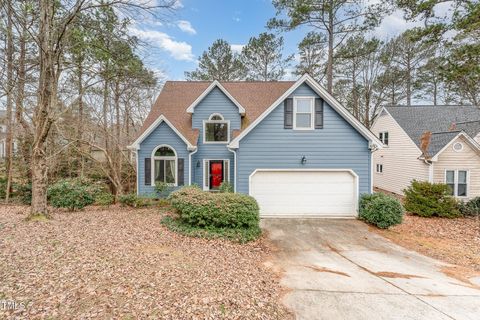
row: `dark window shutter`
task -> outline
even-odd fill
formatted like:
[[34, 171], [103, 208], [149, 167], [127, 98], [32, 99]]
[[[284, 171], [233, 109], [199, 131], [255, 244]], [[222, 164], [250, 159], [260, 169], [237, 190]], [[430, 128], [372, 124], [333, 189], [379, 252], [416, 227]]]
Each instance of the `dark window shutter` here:
[[284, 104], [284, 128], [287, 129], [292, 129], [293, 127], [293, 98], [286, 98]]
[[323, 104], [323, 100], [319, 98], [316, 98], [315, 101], [315, 128], [317, 129], [321, 129], [323, 128], [324, 116], [323, 109], [324, 111]]
[[151, 158], [145, 158], [144, 161], [144, 175], [145, 185], [151, 185]]
[[184, 185], [184, 160], [183, 158], [179, 158], [178, 161], [178, 179], [177, 177], [178, 185], [180, 186]]

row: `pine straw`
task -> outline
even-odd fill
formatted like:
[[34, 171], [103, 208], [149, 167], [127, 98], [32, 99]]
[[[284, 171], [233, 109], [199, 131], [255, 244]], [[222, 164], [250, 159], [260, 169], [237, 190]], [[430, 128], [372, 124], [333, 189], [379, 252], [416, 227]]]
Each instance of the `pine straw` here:
[[271, 249], [265, 237], [244, 245], [221, 240], [209, 240], [185, 237], [171, 232], [161, 225], [162, 214], [158, 208], [134, 209], [115, 207], [108, 209], [91, 208], [81, 212], [70, 213], [58, 211], [53, 213], [53, 221], [25, 221], [28, 207], [12, 206], [1, 206], [0, 211], [0, 299], [26, 303], [26, 308], [13, 312], [0, 310], [0, 318], [18, 316], [22, 318], [64, 318], [101, 319], [105, 318], [126, 319], [152, 318], [173, 319], [283, 319], [292, 317], [280, 302], [282, 292], [277, 275], [266, 267], [265, 260], [269, 258]]
[[393, 227], [388, 230], [380, 230], [376, 228], [371, 229], [398, 244], [421, 253], [446, 262], [474, 269], [480, 272], [480, 218], [458, 218], [454, 219], [440, 218], [426, 218], [410, 215], [406, 215], [402, 224]]

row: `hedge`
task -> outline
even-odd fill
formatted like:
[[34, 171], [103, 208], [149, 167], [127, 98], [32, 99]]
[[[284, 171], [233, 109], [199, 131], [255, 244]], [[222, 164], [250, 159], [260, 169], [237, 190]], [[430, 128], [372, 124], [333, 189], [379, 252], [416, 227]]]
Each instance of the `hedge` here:
[[382, 193], [377, 193], [373, 194], [368, 194], [362, 195], [360, 202], [359, 214], [359, 218], [380, 228], [385, 229], [402, 222], [403, 218], [404, 210], [400, 202], [396, 199]]

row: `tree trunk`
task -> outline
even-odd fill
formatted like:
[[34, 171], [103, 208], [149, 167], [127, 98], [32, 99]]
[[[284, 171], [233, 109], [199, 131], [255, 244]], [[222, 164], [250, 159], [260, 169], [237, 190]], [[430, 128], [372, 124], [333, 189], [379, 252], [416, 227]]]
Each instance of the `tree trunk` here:
[[33, 115], [34, 133], [31, 164], [32, 180], [32, 202], [30, 216], [41, 215], [48, 217], [47, 198], [47, 152], [46, 143], [53, 121], [51, 113], [53, 108], [56, 104], [58, 79], [55, 70], [55, 62], [57, 57], [60, 53], [54, 49], [53, 32], [53, 10], [54, 4], [49, 0], [41, 0], [39, 8], [39, 34], [38, 38], [39, 48], [39, 80], [37, 104]]
[[406, 90], [407, 106], [411, 106], [411, 91], [412, 75], [412, 71], [411, 60], [410, 51], [407, 55], [407, 69]]
[[333, 7], [332, 4], [329, 8], [328, 17], [328, 31], [327, 29], [328, 37], [328, 46], [327, 69], [326, 71], [327, 75], [327, 92], [331, 94], [333, 93], [333, 64], [334, 32], [333, 28], [334, 28], [333, 22], [334, 24], [334, 18]]
[[13, 45], [12, 22], [12, 5], [10, 1], [6, 2], [7, 10], [7, 46], [6, 50], [7, 66], [7, 81], [6, 122], [5, 160], [7, 181], [6, 186], [5, 202], [9, 202], [12, 180], [12, 158], [13, 154], [12, 150], [13, 140], [13, 125], [12, 121], [13, 93], [14, 86], [13, 79]]
[[[77, 126], [77, 137], [78, 141], [77, 144], [77, 148], [82, 148], [81, 141], [83, 137], [83, 112], [84, 114], [83, 99], [83, 57], [80, 56], [78, 60], [77, 70], [78, 72], [77, 84], [78, 94], [78, 118], [79, 120]], [[78, 169], [78, 175], [83, 178], [84, 172], [84, 157], [80, 152], [78, 155], [80, 163]]]

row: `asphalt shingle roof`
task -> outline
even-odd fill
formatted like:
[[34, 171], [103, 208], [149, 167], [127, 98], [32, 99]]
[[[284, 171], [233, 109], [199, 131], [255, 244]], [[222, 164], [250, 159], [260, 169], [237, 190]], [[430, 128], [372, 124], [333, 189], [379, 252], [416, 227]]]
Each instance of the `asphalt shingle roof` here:
[[[138, 137], [162, 114], [173, 124], [192, 145], [196, 145], [198, 136], [198, 130], [192, 129], [191, 115], [185, 111], [208, 87], [213, 82], [209, 81], [167, 81], [140, 130]], [[243, 81], [221, 82], [221, 85], [245, 108], [246, 112], [242, 131], [257, 118], [286, 91], [296, 82], [292, 81], [250, 82]], [[235, 137], [241, 130], [233, 133]]]
[[[435, 155], [457, 135], [463, 131], [471, 137], [475, 137], [480, 131], [480, 108], [472, 106], [413, 106], [409, 107], [399, 106], [391, 106], [385, 108], [407, 134], [417, 145], [420, 149], [421, 137], [426, 131], [432, 132], [432, 135], [428, 152], [430, 156]], [[451, 127], [454, 122], [455, 126]]]

